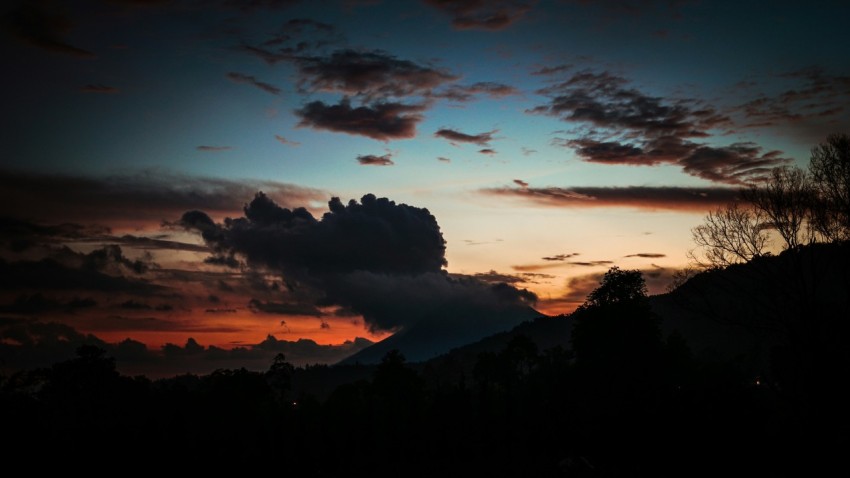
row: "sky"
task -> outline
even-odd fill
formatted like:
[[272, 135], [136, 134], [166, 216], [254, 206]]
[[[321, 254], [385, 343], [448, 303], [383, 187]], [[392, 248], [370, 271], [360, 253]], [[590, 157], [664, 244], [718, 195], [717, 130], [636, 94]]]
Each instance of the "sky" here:
[[242, 364], [282, 350], [298, 362], [332, 362], [461, 302], [486, 310], [526, 304], [547, 315], [572, 311], [611, 266], [643, 270], [651, 293], [663, 292], [674, 272], [687, 265], [692, 229], [709, 210], [734, 199], [737, 189], [760, 179], [773, 167], [807, 164], [810, 150], [829, 134], [850, 130], [849, 5], [842, 1], [791, 2], [520, 0], [307, 0], [48, 0], [4, 3], [0, 15], [4, 67], [0, 132], [1, 266], [0, 346], [35, 363], [78, 340], [97, 340], [125, 358], [212, 356]]

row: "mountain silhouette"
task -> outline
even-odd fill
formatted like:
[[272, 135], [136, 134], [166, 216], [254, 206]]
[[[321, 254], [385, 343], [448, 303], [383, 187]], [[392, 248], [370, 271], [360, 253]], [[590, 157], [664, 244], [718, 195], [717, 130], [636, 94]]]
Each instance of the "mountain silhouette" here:
[[378, 363], [390, 350], [398, 350], [411, 362], [422, 362], [448, 352], [454, 348], [473, 343], [497, 333], [510, 330], [524, 322], [542, 316], [539, 312], [528, 306], [515, 306], [489, 310], [481, 309], [468, 312], [448, 312], [438, 317], [425, 319], [405, 327], [393, 335], [356, 353], [340, 362], [340, 364], [353, 364], [358, 363], [367, 364]]

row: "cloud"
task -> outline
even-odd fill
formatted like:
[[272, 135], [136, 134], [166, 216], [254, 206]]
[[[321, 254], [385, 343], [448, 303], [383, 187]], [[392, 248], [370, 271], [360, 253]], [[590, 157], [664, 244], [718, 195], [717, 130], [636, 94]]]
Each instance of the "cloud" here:
[[282, 136], [278, 134], [274, 135], [275, 139], [282, 144], [290, 146], [300, 146], [301, 144], [300, 142], [289, 140]]
[[451, 159], [446, 157], [441, 157], [443, 156], [437, 158], [437, 159], [442, 162], [449, 163], [451, 162]]
[[[281, 340], [270, 334], [259, 343], [240, 346], [229, 350], [214, 346], [205, 346], [190, 337], [183, 346], [168, 343], [158, 350], [149, 348], [143, 343], [129, 338], [117, 343], [108, 343], [91, 334], [84, 334], [67, 325], [28, 319], [0, 319], [0, 366], [2, 371], [15, 371], [49, 366], [59, 361], [74, 358], [76, 349], [83, 345], [93, 345], [106, 350], [108, 355], [115, 357], [118, 370], [129, 375], [143, 374], [151, 378], [167, 377], [188, 373], [210, 373], [216, 369], [245, 367], [252, 370], [265, 371], [278, 353], [285, 354], [287, 361], [297, 366], [320, 363], [333, 364], [373, 344], [370, 340], [358, 337], [340, 344], [321, 345], [310, 339], [301, 339], [293, 341]], [[137, 320], [132, 324], [143, 327], [149, 327], [149, 321]], [[113, 317], [116, 324], [125, 318]]]
[[251, 299], [248, 304], [248, 308], [255, 313], [261, 313], [277, 315], [311, 316], [320, 317], [324, 315], [318, 308], [310, 304], [294, 303], [266, 302], [256, 299]]
[[561, 254], [550, 256], [543, 257], [542, 260], [548, 261], [559, 262], [565, 261], [570, 258], [580, 255], [579, 253], [569, 253], [567, 254]]
[[702, 212], [725, 205], [739, 197], [740, 190], [735, 188], [717, 187], [665, 187], [631, 186], [629, 187], [546, 187], [542, 188], [528, 187], [519, 188], [507, 187], [483, 189], [479, 192], [488, 195], [518, 199], [545, 206], [586, 208], [591, 207], [624, 207], [649, 210], [668, 210]]
[[497, 151], [493, 149], [489, 148], [484, 148], [479, 150], [478, 149], [478, 153], [488, 155], [493, 155], [497, 154]]
[[470, 85], [460, 85], [456, 84], [450, 85], [443, 90], [432, 94], [433, 97], [446, 99], [457, 102], [467, 102], [473, 100], [479, 95], [483, 95], [493, 99], [498, 99], [519, 94], [519, 90], [512, 86], [496, 82], [478, 82]]
[[174, 221], [186, 210], [204, 208], [217, 214], [239, 214], [245, 202], [251, 199], [260, 189], [283, 205], [319, 203], [326, 201], [330, 194], [323, 191], [273, 181], [245, 180], [239, 181], [227, 179], [200, 177], [162, 172], [107, 176], [101, 178], [5, 171], [0, 170], [0, 216], [33, 222], [70, 223], [120, 223], [138, 227], [145, 222]]
[[416, 136], [416, 125], [423, 119], [421, 113], [426, 108], [422, 105], [412, 105], [388, 102], [378, 103], [367, 106], [352, 107], [348, 99], [343, 99], [339, 104], [329, 105], [319, 101], [311, 102], [295, 112], [301, 119], [299, 126], [363, 136], [382, 141], [387, 141], [397, 139], [408, 139]]
[[288, 21], [283, 24], [280, 31], [260, 44], [254, 45], [242, 44], [238, 49], [256, 56], [271, 65], [284, 61], [295, 62], [298, 56], [316, 52], [324, 47], [341, 43], [342, 39], [336, 30], [332, 25], [310, 19], [297, 18]]
[[79, 88], [79, 91], [86, 93], [112, 94], [115, 94], [121, 92], [118, 88], [110, 86], [99, 84], [87, 84]]
[[72, 315], [77, 310], [95, 307], [97, 303], [94, 299], [87, 297], [82, 298], [78, 297], [67, 299], [47, 297], [40, 293], [18, 295], [12, 303], [4, 305], [0, 305], [0, 312], [5, 313], [27, 315], [34, 315], [57, 311]]
[[196, 146], [196, 150], [204, 152], [220, 152], [234, 149], [230, 146], [216, 146], [204, 145]]
[[445, 266], [445, 242], [435, 218], [428, 210], [394, 202], [370, 194], [362, 197], [360, 203], [353, 200], [344, 205], [337, 197], [329, 201], [329, 211], [318, 220], [303, 208], [291, 210], [281, 207], [259, 192], [254, 200], [245, 207], [245, 216], [218, 225], [202, 212], [194, 211], [185, 213], [181, 223], [189, 229], [198, 231], [217, 256], [240, 256], [254, 269], [278, 271], [287, 283], [297, 284], [296, 288], [312, 290], [316, 305], [338, 305], [363, 315], [367, 325], [374, 330], [392, 330], [424, 320], [488, 313], [508, 307], [521, 307], [533, 302], [534, 295], [526, 291], [494, 286], [472, 278], [451, 276], [441, 269]]
[[661, 258], [666, 257], [666, 254], [660, 253], [635, 253], [637, 254], [632, 254], [624, 256], [624, 257], [629, 258], [633, 257], [644, 258]]
[[462, 142], [476, 144], [482, 146], [487, 146], [489, 142], [493, 140], [493, 136], [498, 130], [489, 131], [477, 134], [466, 134], [453, 129], [443, 128], [435, 132], [434, 136], [446, 139], [453, 143]]
[[[606, 260], [584, 261], [573, 261], [557, 260], [553, 261], [552, 258], [542, 258], [551, 262], [548, 263], [538, 264], [515, 265], [511, 267], [517, 271], [527, 272], [547, 269], [560, 268], [568, 266], [593, 267], [613, 265], [613, 261]], [[565, 257], [569, 257], [572, 255], [565, 255]]]
[[378, 99], [396, 98], [428, 94], [435, 88], [459, 78], [445, 70], [398, 58], [380, 50], [360, 51], [347, 49], [338, 50], [327, 56], [305, 56], [294, 58], [300, 75], [299, 88], [305, 91], [315, 91], [339, 93], [362, 98], [369, 102]]
[[13, 290], [66, 291], [71, 290], [80, 291], [84, 290], [117, 293], [125, 293], [148, 296], [163, 292], [166, 288], [140, 279], [108, 274], [86, 262], [77, 266], [63, 264], [55, 259], [49, 258], [36, 261], [18, 261], [10, 262], [0, 259], [0, 286], [7, 291]]
[[230, 72], [225, 75], [228, 79], [235, 83], [249, 84], [269, 93], [274, 95], [278, 95], [281, 93], [281, 89], [273, 85], [258, 80], [253, 76], [243, 74], [236, 72]]
[[459, 30], [471, 29], [492, 30], [500, 30], [509, 26], [523, 17], [531, 8], [535, 0], [494, 0], [490, 1], [478, 0], [424, 0], [424, 2], [452, 16], [452, 25]]
[[850, 100], [850, 76], [834, 75], [819, 67], [808, 67], [782, 73], [771, 79], [773, 83], [780, 82], [788, 85], [788, 89], [776, 94], [770, 95], [762, 93], [737, 107], [734, 111], [743, 114], [745, 120], [744, 127], [760, 127], [815, 122], [825, 127], [824, 121], [829, 121], [847, 111], [847, 105]]
[[519, 179], [514, 179], [512, 182], [520, 187], [528, 187], [529, 185], [529, 183]]
[[700, 143], [695, 140], [711, 137], [718, 128], [732, 126], [732, 119], [698, 100], [689, 98], [668, 100], [648, 95], [630, 86], [625, 78], [606, 72], [581, 71], [538, 92], [549, 97], [549, 103], [528, 110], [532, 113], [549, 115], [579, 126], [578, 137], [556, 140], [555, 143], [573, 149], [578, 157], [585, 161], [606, 164], [631, 165], [644, 165], [673, 164], [681, 166], [686, 173], [720, 183], [742, 184], [763, 178], [769, 169], [790, 162], [777, 151], [762, 152], [760, 147], [752, 143], [737, 143], [723, 147]]
[[88, 59], [97, 58], [94, 53], [70, 44], [65, 38], [74, 29], [74, 23], [68, 14], [64, 12], [63, 4], [46, 2], [26, 1], [6, 13], [2, 18], [2, 26], [21, 41], [44, 50], [79, 58]]
[[389, 166], [395, 165], [391, 159], [392, 155], [388, 153], [384, 155], [379, 156], [375, 155], [358, 155], [356, 159], [362, 165]]

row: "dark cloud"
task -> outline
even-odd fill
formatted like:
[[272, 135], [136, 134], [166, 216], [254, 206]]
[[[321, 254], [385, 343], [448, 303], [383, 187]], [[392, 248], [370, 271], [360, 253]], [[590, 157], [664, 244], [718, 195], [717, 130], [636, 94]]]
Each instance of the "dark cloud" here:
[[460, 142], [476, 144], [482, 146], [487, 146], [489, 142], [493, 140], [493, 136], [498, 130], [489, 131], [476, 134], [466, 134], [453, 129], [443, 128], [435, 132], [434, 136], [446, 139], [453, 143]]
[[278, 271], [288, 283], [298, 283], [297, 288], [313, 290], [317, 305], [335, 305], [345, 307], [364, 316], [367, 325], [375, 330], [391, 330], [423, 320], [481, 314], [510, 307], [526, 306], [535, 299], [529, 292], [487, 284], [474, 278], [451, 276], [441, 269], [445, 266], [445, 243], [436, 220], [427, 210], [366, 194], [359, 203], [353, 200], [345, 204], [335, 198], [329, 202], [329, 211], [318, 220], [305, 210], [281, 208], [260, 192], [245, 209], [245, 216], [217, 224], [202, 212], [188, 212], [183, 217], [183, 225], [198, 232], [219, 256], [240, 255], [250, 267]]
[[130, 299], [118, 305], [119, 308], [133, 310], [152, 310], [153, 308], [152, 306], [146, 303]]
[[301, 143], [296, 141], [289, 140], [286, 138], [280, 135], [274, 135], [275, 139], [282, 144], [290, 146], [300, 146]]
[[283, 24], [280, 32], [275, 34], [261, 44], [251, 45], [244, 44], [238, 47], [241, 50], [256, 56], [271, 65], [284, 61], [296, 61], [299, 55], [314, 54], [325, 47], [342, 43], [342, 38], [332, 25], [310, 19], [297, 18], [288, 21]]
[[[165, 173], [110, 176], [96, 178], [4, 171], [0, 169], [0, 216], [38, 222], [42, 221], [62, 224], [72, 222], [99, 223], [122, 223], [136, 227], [147, 221], [157, 222], [176, 220], [185, 210], [203, 208], [214, 213], [238, 214], [245, 202], [253, 197], [256, 191], [261, 190], [282, 205], [307, 204], [326, 201], [329, 195], [323, 191], [272, 181], [238, 181], [226, 179], [197, 177]], [[19, 206], [26, 203], [25, 209]]]
[[204, 152], [220, 152], [234, 149], [230, 146], [222, 146], [202, 145], [196, 146], [196, 150]]
[[542, 67], [539, 69], [531, 72], [532, 75], [537, 76], [545, 76], [559, 74], [563, 73], [570, 70], [574, 68], [574, 65], [570, 64], [563, 64], [559, 65]]
[[74, 23], [68, 13], [69, 7], [60, 2], [36, 1], [26, 1], [4, 14], [2, 18], [2, 27], [20, 40], [33, 46], [49, 51], [86, 59], [96, 58], [95, 54], [89, 51], [70, 44], [66, 39], [74, 27]]
[[0, 305], [0, 312], [13, 314], [30, 315], [35, 315], [50, 312], [62, 312], [71, 314], [78, 310], [95, 307], [97, 303], [94, 299], [87, 297], [83, 298], [75, 297], [68, 299], [46, 297], [40, 293], [18, 295], [12, 303], [4, 305]]
[[527, 187], [530, 185], [527, 182], [519, 179], [514, 179], [512, 182], [520, 187]]
[[701, 212], [727, 204], [739, 197], [740, 190], [735, 188], [713, 187], [704, 188], [688, 187], [656, 187], [633, 186], [629, 187], [577, 187], [567, 188], [553, 187], [537, 188], [533, 187], [521, 188], [504, 187], [480, 190], [484, 194], [525, 200], [546, 206], [559, 207], [626, 207], [650, 210], [675, 210]]
[[542, 260], [548, 261], [561, 262], [565, 261], [570, 258], [580, 255], [579, 253], [569, 253], [567, 254], [561, 254], [550, 256], [543, 257]]
[[144, 295], [151, 295], [163, 292], [165, 288], [139, 278], [118, 275], [119, 271], [139, 272], [145, 265], [123, 258], [116, 258], [109, 252], [97, 250], [88, 255], [68, 252], [63, 257], [57, 256], [34, 261], [16, 261], [10, 262], [0, 259], [0, 286], [4, 290], [37, 290], [42, 291], [83, 290]]
[[788, 89], [773, 95], [763, 93], [739, 106], [735, 111], [743, 114], [745, 119], [744, 127], [756, 127], [775, 126], [815, 121], [821, 123], [847, 112], [847, 106], [850, 102], [850, 76], [833, 75], [818, 67], [808, 67], [779, 74], [777, 79], [788, 85]]
[[260, 81], [253, 76], [243, 74], [236, 72], [230, 72], [225, 75], [228, 79], [235, 83], [250, 84], [264, 91], [274, 95], [280, 95], [281, 89], [271, 84]]
[[483, 95], [493, 99], [497, 99], [519, 94], [519, 90], [512, 86], [496, 82], [478, 82], [470, 85], [460, 85], [454, 84], [447, 87], [441, 91], [433, 93], [432, 97], [446, 99], [457, 102], [465, 102], [473, 100], [479, 95]]
[[632, 254], [624, 256], [625, 257], [629, 258], [633, 257], [644, 258], [661, 258], [666, 257], [666, 254], [660, 253], [635, 253], [637, 254]]
[[279, 315], [311, 316], [320, 317], [324, 315], [321, 310], [311, 304], [295, 303], [265, 302], [257, 299], [251, 299], [248, 304], [248, 307], [252, 312]]
[[386, 166], [390, 166], [394, 165], [394, 163], [391, 158], [392, 158], [392, 154], [387, 154], [379, 156], [375, 155], [360, 155], [356, 158], [360, 165], [365, 165]]
[[328, 56], [305, 56], [294, 59], [300, 74], [299, 86], [302, 90], [340, 93], [361, 98], [370, 101], [377, 99], [397, 98], [429, 94], [433, 89], [449, 82], [455, 81], [458, 77], [446, 71], [427, 65], [423, 65], [407, 60], [401, 59], [382, 51], [337, 50]]
[[446, 157], [438, 157], [437, 159], [442, 162], [449, 163], [451, 162], [451, 159]]
[[343, 99], [339, 104], [329, 105], [319, 101], [311, 102], [295, 112], [301, 119], [299, 126], [363, 136], [382, 141], [387, 141], [397, 139], [408, 139], [416, 136], [416, 126], [423, 118], [421, 114], [426, 106], [387, 102], [381, 102], [366, 106], [352, 107], [348, 99]]
[[489, 283], [500, 283], [513, 284], [526, 282], [526, 278], [516, 275], [499, 273], [494, 270], [491, 270], [486, 273], [478, 273], [471, 275], [476, 279]]
[[665, 99], [648, 95], [630, 86], [625, 78], [606, 72], [581, 71], [538, 92], [551, 98], [549, 103], [529, 110], [534, 113], [550, 115], [579, 126], [578, 138], [555, 140], [556, 144], [571, 147], [582, 160], [605, 164], [644, 165], [673, 164], [681, 166], [686, 173], [716, 182], [738, 184], [762, 178], [768, 169], [790, 162], [777, 151], [762, 152], [761, 148], [751, 143], [738, 143], [723, 147], [712, 146], [696, 142], [697, 139], [711, 137], [717, 129], [732, 126], [731, 118], [695, 99]]
[[86, 93], [112, 94], [115, 94], [121, 92], [118, 88], [110, 86], [99, 84], [87, 84], [79, 88], [79, 91]]
[[[516, 265], [512, 266], [513, 270], [526, 272], [533, 271], [571, 266], [588, 267], [593, 267], [613, 265], [613, 261], [606, 260], [584, 261], [568, 261], [561, 259], [552, 260], [562, 256], [555, 256], [555, 258], [542, 258], [550, 262], [546, 263], [540, 264], [532, 264]], [[564, 258], [573, 256], [571, 255], [562, 255]]]
[[484, 148], [479, 150], [478, 149], [478, 153], [488, 155], [493, 155], [497, 154], [497, 151], [493, 149], [489, 148]]
[[424, 2], [452, 16], [452, 25], [459, 30], [468, 29], [499, 30], [509, 26], [523, 17], [533, 6], [536, 0], [424, 0]]

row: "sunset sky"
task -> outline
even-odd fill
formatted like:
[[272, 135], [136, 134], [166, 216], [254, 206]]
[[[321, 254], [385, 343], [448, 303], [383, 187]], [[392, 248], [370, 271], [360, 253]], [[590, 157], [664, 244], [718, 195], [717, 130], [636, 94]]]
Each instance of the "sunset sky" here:
[[[177, 356], [197, 347], [238, 360], [259, 351], [283, 350], [302, 361], [334, 361], [368, 344], [406, 326], [408, 312], [392, 300], [423, 310], [419, 303], [489, 300], [527, 302], [549, 315], [573, 310], [610, 266], [644, 270], [651, 292], [662, 292], [692, 247], [690, 231], [708, 210], [734, 197], [735, 189], [781, 165], [807, 165], [810, 149], [832, 132], [850, 132], [850, 35], [848, 2], [728, 2], [676, 0], [593, 1], [371, 0], [306, 1], [290, 0], [58, 0], [8, 3], [1, 9], [3, 74], [0, 173], [1, 269], [0, 344], [22, 348], [91, 334], [125, 351], [153, 350]], [[502, 281], [512, 286], [504, 290], [487, 288]], [[333, 196], [341, 200], [324, 220]], [[266, 194], [243, 211], [259, 190]]]

